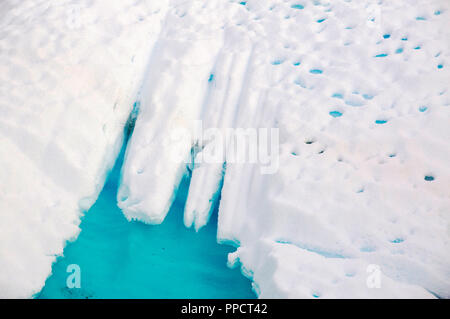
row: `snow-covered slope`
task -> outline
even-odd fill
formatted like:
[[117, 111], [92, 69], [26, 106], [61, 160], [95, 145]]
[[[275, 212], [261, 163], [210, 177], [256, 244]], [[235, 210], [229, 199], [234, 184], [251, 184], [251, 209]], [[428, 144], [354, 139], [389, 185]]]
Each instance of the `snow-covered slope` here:
[[[450, 297], [449, 215], [450, 211], [450, 141], [449, 2], [442, 0], [364, 1], [276, 0], [155, 1], [5, 1], [0, 4], [0, 91], [0, 181], [0, 296], [28, 297], [39, 290], [51, 270], [51, 263], [62, 250], [66, 240], [77, 236], [80, 211], [92, 205], [120, 146], [123, 128], [140, 86], [140, 111], [126, 155], [118, 201], [126, 217], [150, 223], [162, 223], [186, 166], [171, 159], [175, 152], [188, 159], [193, 148], [201, 154], [210, 146], [174, 143], [172, 133], [181, 127], [191, 131], [195, 121], [201, 119], [204, 128], [279, 128], [279, 171], [264, 176], [257, 165], [228, 163], [194, 165], [185, 214], [185, 225], [201, 228], [208, 220], [212, 200], [221, 189], [218, 241], [238, 243], [240, 247], [229, 258], [229, 265], [242, 265], [243, 272], [254, 280], [254, 287], [260, 297], [434, 297]], [[382, 271], [381, 288], [369, 289], [366, 283], [368, 264], [377, 264]]]
[[61, 255], [66, 241], [77, 236], [81, 212], [93, 204], [104, 182], [107, 171], [111, 168], [121, 146], [124, 127], [136, 97], [153, 43], [159, 33], [166, 4], [162, 1], [27, 1], [18, 0], [0, 2], [0, 170], [0, 297], [29, 297], [40, 290], [51, 271], [51, 265], [57, 255]]

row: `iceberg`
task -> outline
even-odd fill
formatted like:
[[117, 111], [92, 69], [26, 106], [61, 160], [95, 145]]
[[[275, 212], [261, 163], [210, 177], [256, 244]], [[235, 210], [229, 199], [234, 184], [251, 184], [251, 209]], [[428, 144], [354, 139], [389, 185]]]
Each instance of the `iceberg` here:
[[66, 241], [75, 239], [79, 231], [80, 215], [94, 203], [119, 152], [123, 139], [123, 130], [141, 85], [148, 58], [161, 27], [167, 2], [144, 2], [133, 8], [133, 1], [110, 2], [70, 1], [63, 4], [58, 1], [37, 2], [29, 1], [6, 1], [0, 4], [2, 15], [0, 26], [1, 91], [0, 96], [0, 163], [0, 216], [0, 297], [26, 298], [40, 292], [57, 256], [62, 254]]
[[[176, 197], [180, 184], [188, 169], [192, 173], [184, 213], [184, 225], [199, 230], [208, 223], [215, 201], [219, 199], [217, 242], [237, 245], [236, 250], [228, 255], [228, 266], [239, 268], [250, 279], [259, 298], [450, 298], [450, 256], [449, 252], [450, 198], [448, 191], [450, 183], [450, 136], [448, 42], [450, 35], [448, 24], [449, 4], [441, 1], [358, 2], [251, 0], [245, 2], [212, 0], [206, 1], [168, 1], [72, 2], [63, 5], [51, 0], [47, 6], [9, 2], [1, 3], [0, 85], [0, 181], [0, 297], [29, 297], [39, 292], [67, 241], [77, 239], [81, 215], [95, 203], [123, 143], [123, 129], [136, 101], [140, 110], [125, 154], [117, 200], [126, 219], [151, 224], [162, 224]], [[259, 163], [233, 162], [226, 154], [214, 164], [195, 161], [214, 147], [211, 142], [196, 138], [195, 123], [201, 119], [204, 130], [277, 128], [279, 135], [277, 171], [262, 175]], [[195, 139], [173, 136], [182, 129]]]

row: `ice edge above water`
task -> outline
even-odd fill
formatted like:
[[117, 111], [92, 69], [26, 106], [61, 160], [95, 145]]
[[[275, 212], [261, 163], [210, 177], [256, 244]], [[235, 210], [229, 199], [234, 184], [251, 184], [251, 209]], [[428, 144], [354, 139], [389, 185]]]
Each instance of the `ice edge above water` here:
[[[140, 255], [145, 254], [149, 255], [148, 260], [144, 260], [139, 264], [139, 268], [134, 269], [124, 265], [124, 269], [119, 269], [115, 271], [120, 272], [126, 271], [125, 276], [132, 274], [140, 280], [145, 277], [145, 263], [152, 263], [148, 265], [152, 271], [147, 275], [154, 276], [167, 276], [167, 285], [172, 290], [171, 292], [165, 291], [162, 286], [158, 285], [159, 281], [142, 281], [141, 285], [132, 288], [137, 292], [130, 297], [139, 298], [165, 298], [169, 297], [176, 298], [210, 298], [214, 296], [213, 298], [243, 298], [241, 297], [249, 298], [253, 297], [244, 290], [245, 282], [237, 278], [225, 274], [227, 268], [225, 255], [216, 270], [207, 270], [213, 265], [209, 259], [213, 252], [208, 252], [208, 249], [219, 249], [212, 247], [211, 243], [202, 241], [204, 248], [204, 256], [200, 255], [195, 255], [198, 259], [199, 267], [204, 261], [206, 269], [200, 273], [201, 278], [193, 279], [183, 277], [185, 281], [183, 288], [179, 291], [180, 286], [176, 283], [169, 280], [175, 274], [158, 274], [158, 270], [170, 266], [170, 260], [163, 259], [158, 262], [157, 260], [152, 261], [152, 251], [145, 251], [140, 253]], [[83, 263], [83, 257], [80, 253], [79, 248], [75, 248], [78, 240], [82, 240], [86, 250], [89, 250], [91, 246], [95, 249], [97, 242], [86, 247], [86, 240], [94, 240], [84, 235], [87, 230], [91, 237], [96, 230], [89, 229], [90, 225], [85, 223], [88, 219], [91, 224], [95, 216], [91, 214], [101, 214], [97, 209], [94, 211], [88, 210], [82, 218], [81, 227], [82, 231], [76, 240], [66, 246], [67, 256], [59, 256], [53, 265], [54, 272], [50, 275], [41, 291], [33, 296], [33, 298], [106, 298], [110, 297], [115, 298], [122, 298], [129, 297], [130, 287], [125, 283], [126, 287], [121, 286], [118, 282], [110, 283], [110, 287], [103, 287], [97, 283], [102, 281], [102, 276], [93, 277], [92, 274], [87, 279], [83, 279], [82, 289], [69, 289], [64, 286], [66, 278], [69, 274], [64, 271], [68, 263], [79, 261]], [[112, 173], [117, 171], [120, 159], [122, 164], [124, 160], [124, 155], [129, 139], [132, 137], [135, 121], [138, 116], [138, 111], [139, 102], [136, 102], [124, 128], [124, 141], [121, 149], [115, 162], [114, 169], [109, 172], [104, 188], [108, 187], [110, 188]], [[185, 206], [191, 175], [191, 171], [187, 168], [179, 187], [178, 188], [182, 193], [183, 198], [180, 199], [180, 194], [176, 194], [178, 205]], [[214, 219], [210, 222], [217, 223], [218, 206], [220, 201], [220, 189], [212, 205], [212, 210], [214, 210]], [[170, 220], [166, 223], [173, 223], [175, 218], [180, 220], [183, 210], [178, 209], [176, 216], [172, 215], [168, 215]], [[176, 263], [180, 265], [181, 273], [185, 268], [190, 269], [192, 260], [188, 261], [188, 264], [184, 266], [184, 257]], [[103, 272], [107, 273], [111, 271], [110, 268], [115, 266], [106, 264], [97, 265]], [[125, 237], [110, 241], [113, 248], [116, 245], [120, 246], [122, 244], [115, 242], [123, 240], [129, 242], [125, 232]], [[81, 268], [82, 272], [92, 272], [91, 266], [85, 262]], [[205, 233], [198, 234], [198, 230], [191, 235], [198, 237], [198, 240], [206, 240]], [[183, 230], [179, 229], [177, 233], [170, 233], [166, 236], [175, 236], [173, 237], [183, 236]], [[128, 221], [128, 226], [121, 226], [132, 228], [134, 224], [142, 224], [142, 221]], [[223, 280], [220, 273], [224, 272], [223, 278], [228, 278], [226, 286], [221, 286]], [[213, 229], [217, 229], [217, 224], [208, 227], [208, 233]], [[191, 243], [183, 241], [182, 245], [189, 245], [184, 249], [189, 250]], [[148, 231], [156, 230], [152, 227], [161, 227], [147, 225]], [[215, 276], [219, 281], [207, 284], [208, 280], [214, 280]], [[101, 200], [105, 202], [105, 199], [99, 197], [93, 207], [97, 206], [97, 202]], [[255, 293], [255, 287], [248, 282], [248, 290], [252, 285], [252, 289]], [[197, 291], [196, 286], [203, 287], [204, 291]], [[121, 177], [120, 173], [116, 181], [119, 185]], [[170, 211], [176, 209], [175, 200]], [[115, 296], [114, 291], [117, 293], [117, 289], [121, 291], [121, 294]], [[190, 276], [191, 272], [187, 269], [185, 276]], [[106, 214], [114, 214], [114, 212], [104, 210]], [[112, 257], [105, 255], [103, 258], [107, 260]], [[214, 271], [215, 275], [211, 277], [210, 271]], [[152, 239], [147, 244], [152, 246]], [[223, 249], [220, 249], [221, 253], [216, 256], [223, 254]], [[117, 228], [118, 226], [113, 224], [111, 227]], [[95, 250], [91, 254], [99, 254]], [[104, 221], [105, 226], [108, 227], [108, 223]], [[81, 251], [85, 254], [89, 254], [87, 251]], [[151, 264], [158, 263], [156, 267]], [[100, 197], [105, 190], [103, 188]], [[176, 214], [175, 210], [170, 214]], [[141, 286], [147, 284], [146, 288]], [[122, 214], [121, 218], [126, 219]], [[195, 242], [191, 245], [198, 245]], [[186, 228], [185, 232], [190, 232]], [[102, 240], [100, 235], [100, 238], [95, 240]], [[145, 237], [141, 239], [145, 242]], [[183, 249], [181, 245], [178, 249]], [[235, 264], [230, 268], [235, 268]], [[242, 270], [240, 274], [245, 274]], [[199, 275], [194, 272], [194, 276]], [[202, 279], [205, 278], [206, 284]], [[88, 284], [83, 283], [87, 280]], [[84, 288], [85, 284], [89, 287]], [[171, 229], [165, 230], [171, 232]], [[167, 255], [166, 259], [171, 257]], [[214, 235], [214, 239], [218, 238]], [[120, 256], [115, 257], [120, 259]], [[77, 256], [77, 249], [79, 251]], [[192, 236], [187, 238], [193, 238]], [[208, 289], [211, 289], [208, 293]]]

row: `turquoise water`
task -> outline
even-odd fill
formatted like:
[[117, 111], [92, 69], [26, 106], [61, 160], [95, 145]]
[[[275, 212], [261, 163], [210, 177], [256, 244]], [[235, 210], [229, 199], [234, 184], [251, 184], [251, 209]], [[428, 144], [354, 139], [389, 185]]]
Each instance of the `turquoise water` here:
[[[154, 226], [136, 222], [128, 222], [116, 204], [116, 196], [124, 153], [123, 149], [97, 201], [82, 219], [81, 232], [76, 241], [67, 245], [64, 251], [64, 257], [60, 257], [53, 266], [52, 273], [37, 298], [255, 298], [250, 281], [242, 275], [239, 269], [230, 269], [226, 266], [227, 254], [235, 249], [233, 247], [216, 244], [217, 225], [217, 205], [209, 223], [197, 233], [193, 230], [185, 228], [183, 221], [183, 210], [187, 194], [189, 178], [184, 179], [179, 189], [176, 199], [163, 224]], [[81, 271], [81, 288], [67, 288], [66, 281], [71, 273], [65, 272], [70, 264], [78, 264]]]

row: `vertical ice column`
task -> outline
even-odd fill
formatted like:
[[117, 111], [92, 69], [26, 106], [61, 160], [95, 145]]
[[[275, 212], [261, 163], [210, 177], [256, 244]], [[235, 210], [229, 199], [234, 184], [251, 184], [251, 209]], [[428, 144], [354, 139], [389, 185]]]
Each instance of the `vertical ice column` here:
[[[205, 100], [202, 116], [202, 130], [203, 138], [199, 146], [200, 150], [196, 155], [187, 201], [184, 214], [184, 222], [187, 227], [194, 226], [197, 231], [208, 222], [212, 209], [213, 202], [217, 198], [220, 188], [224, 173], [224, 164], [226, 160], [226, 128], [236, 128], [236, 117], [240, 108], [246, 106], [241, 102], [245, 91], [252, 48], [248, 37], [242, 32], [236, 28], [231, 28], [226, 31], [224, 44], [217, 59], [213, 73], [210, 78], [209, 90]], [[225, 146], [222, 159], [218, 159], [211, 163], [207, 159], [207, 154], [212, 154], [213, 148]], [[207, 140], [207, 130], [215, 130], [221, 137], [217, 146], [213, 140]]]
[[189, 160], [191, 150], [194, 122], [199, 119], [204, 98], [208, 89], [208, 80], [218, 50], [221, 43], [220, 33], [214, 33], [201, 37], [189, 31], [172, 30], [169, 22], [158, 42], [152, 55], [145, 82], [142, 90], [141, 109], [126, 155], [122, 175], [122, 181], [118, 195], [119, 206], [128, 219], [136, 219], [153, 224], [162, 223], [172, 203], [177, 188], [186, 169], [186, 164]]

